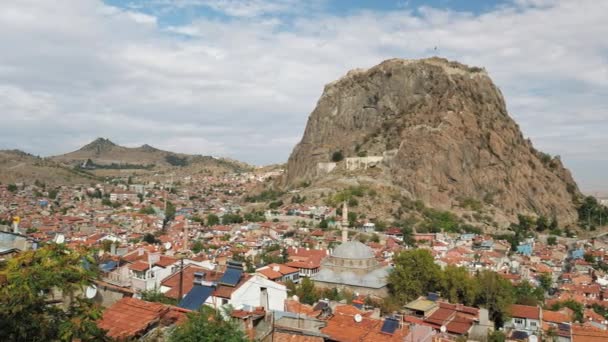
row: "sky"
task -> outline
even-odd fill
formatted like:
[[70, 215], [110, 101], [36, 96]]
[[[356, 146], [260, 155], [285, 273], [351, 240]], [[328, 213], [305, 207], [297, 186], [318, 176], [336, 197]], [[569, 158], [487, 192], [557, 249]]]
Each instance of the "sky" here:
[[177, 152], [230, 157], [258, 165], [285, 162], [294, 145], [300, 140], [308, 117], [322, 92], [324, 86], [354, 68], [368, 68], [390, 58], [421, 58], [435, 55], [485, 68], [504, 94], [510, 114], [538, 149], [561, 157], [585, 192], [608, 191], [608, 109], [608, 1], [586, 0], [435, 0], [431, 1], [329, 0], [2, 0], [0, 12], [0, 149], [20, 149], [43, 157], [75, 150], [98, 137], [105, 137], [121, 145], [134, 146], [145, 144]]

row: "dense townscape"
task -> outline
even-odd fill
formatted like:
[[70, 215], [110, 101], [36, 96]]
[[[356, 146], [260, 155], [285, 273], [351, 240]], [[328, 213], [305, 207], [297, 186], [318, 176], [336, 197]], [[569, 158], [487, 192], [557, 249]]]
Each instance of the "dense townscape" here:
[[[478, 233], [414, 232], [407, 226], [378, 226], [364, 219], [349, 220], [347, 201], [335, 207], [301, 205], [294, 195], [292, 203], [272, 203], [257, 211], [248, 211], [255, 200], [245, 194], [281, 173], [277, 170], [172, 179], [165, 175], [154, 181], [133, 177], [113, 178], [103, 183], [52, 187], [40, 182], [0, 185], [0, 214], [4, 223], [0, 236], [3, 267], [0, 277], [3, 300], [20, 301], [25, 309], [30, 298], [3, 298], [16, 289], [7, 288], [23, 265], [31, 265], [44, 253], [78, 252], [83, 264], [82, 274], [54, 278], [52, 267], [35, 271], [22, 281], [33, 289], [43, 288], [44, 297], [66, 301], [62, 282], [86, 284], [70, 293], [88, 300], [99, 316], [87, 316], [95, 324], [69, 332], [86, 341], [88, 335], [103, 332], [106, 339], [183, 340], [200, 324], [211, 324], [193, 316], [218, 317], [239, 339], [289, 341], [396, 341], [527, 340], [529, 336], [556, 341], [599, 341], [608, 338], [608, 267], [607, 242], [601, 234], [585, 240], [561, 233], [558, 224], [522, 217], [512, 229], [522, 236], [518, 241], [503, 236]], [[3, 339], [30, 339], [34, 332], [9, 329], [12, 323], [2, 322]], [[87, 312], [72, 312], [73, 319]]]

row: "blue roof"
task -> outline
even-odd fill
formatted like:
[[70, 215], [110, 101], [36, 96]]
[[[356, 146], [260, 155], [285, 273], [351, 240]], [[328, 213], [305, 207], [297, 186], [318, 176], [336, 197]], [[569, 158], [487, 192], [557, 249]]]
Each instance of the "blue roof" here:
[[228, 285], [230, 286], [234, 286], [238, 283], [240, 279], [242, 274], [242, 270], [240, 269], [228, 267], [226, 271], [222, 277], [219, 281], [220, 284]]
[[191, 291], [182, 299], [178, 305], [180, 307], [191, 310], [198, 310], [204, 303], [214, 290], [213, 287], [201, 285], [194, 285]]
[[108, 261], [108, 262], [101, 264], [100, 265], [101, 270], [105, 272], [109, 272], [116, 268], [117, 264], [117, 262], [115, 261]]
[[393, 334], [399, 325], [399, 321], [393, 318], [386, 318], [381, 329], [381, 332], [391, 334]]

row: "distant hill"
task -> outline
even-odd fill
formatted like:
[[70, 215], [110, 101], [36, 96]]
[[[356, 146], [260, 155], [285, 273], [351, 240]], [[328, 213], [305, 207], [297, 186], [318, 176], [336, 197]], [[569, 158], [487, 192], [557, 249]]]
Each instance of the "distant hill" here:
[[75, 151], [57, 156], [44, 158], [32, 155], [19, 150], [0, 150], [0, 183], [17, 183], [24, 182], [30, 184], [37, 180], [51, 185], [78, 184], [88, 184], [101, 181], [108, 176], [122, 175], [126, 173], [151, 174], [161, 171], [177, 172], [184, 175], [200, 173], [215, 175], [253, 170], [251, 165], [237, 161], [209, 156], [181, 154], [161, 150], [146, 144], [132, 148], [118, 145], [106, 138], [99, 138]]
[[85, 171], [70, 168], [48, 159], [37, 157], [19, 150], [0, 150], [0, 182], [5, 183], [19, 183], [21, 182], [32, 183], [37, 180], [41, 182], [53, 185], [70, 184], [87, 184], [98, 180], [95, 176]]
[[72, 166], [78, 166], [84, 169], [92, 170], [103, 169], [155, 169], [191, 166], [212, 166], [222, 168], [228, 172], [234, 172], [247, 170], [251, 168], [249, 165], [236, 161], [208, 156], [183, 154], [161, 150], [147, 144], [137, 147], [126, 147], [118, 145], [105, 138], [97, 138], [97, 139], [75, 151], [61, 155], [50, 157], [50, 159], [56, 162]]

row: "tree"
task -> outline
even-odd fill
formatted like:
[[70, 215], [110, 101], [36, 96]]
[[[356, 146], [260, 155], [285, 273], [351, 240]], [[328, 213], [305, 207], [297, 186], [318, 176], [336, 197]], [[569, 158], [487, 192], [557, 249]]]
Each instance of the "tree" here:
[[153, 207], [152, 206], [148, 206], [146, 207], [142, 207], [139, 211], [140, 214], [153, 215], [155, 214], [155, 211]]
[[395, 267], [388, 277], [390, 290], [393, 296], [402, 304], [430, 291], [435, 291], [440, 285], [440, 267], [434, 263], [433, 257], [428, 250], [418, 249], [401, 252], [394, 259]]
[[209, 342], [244, 342], [248, 341], [244, 334], [233, 321], [225, 321], [220, 313], [207, 306], [202, 306], [198, 312], [188, 314], [188, 320], [183, 324], [176, 327], [170, 334], [169, 341], [174, 342], [208, 341]]
[[160, 242], [154, 235], [150, 233], [146, 233], [143, 238], [143, 241], [148, 243], [151, 244], [155, 244]]
[[544, 290], [540, 287], [536, 288], [527, 281], [524, 281], [518, 285], [514, 287], [515, 302], [518, 304], [532, 306], [536, 306], [543, 301], [544, 297]]
[[196, 254], [203, 250], [203, 245], [201, 241], [200, 240], [196, 240], [193, 244], [191, 248], [191, 251]]
[[344, 158], [342, 151], [335, 151], [332, 155], [331, 160], [334, 162], [339, 162], [343, 160]]
[[508, 309], [514, 301], [513, 294], [513, 287], [510, 282], [503, 278], [498, 274], [492, 271], [484, 270], [476, 276], [480, 290], [477, 297], [476, 304], [488, 309], [490, 317], [495, 323], [496, 327], [502, 327], [507, 319], [508, 317]]
[[496, 330], [489, 333], [488, 334], [487, 341], [490, 342], [504, 342], [506, 341], [506, 337], [504, 333], [501, 331]]
[[548, 228], [549, 228], [549, 224], [550, 225], [547, 218], [546, 217], [541, 215], [541, 216], [538, 217], [536, 221], [536, 230], [540, 232], [542, 232]]
[[53, 189], [49, 191], [49, 196], [48, 194], [49, 199], [55, 200], [56, 199], [58, 194], [58, 190], [57, 189]]
[[165, 219], [165, 223], [174, 219], [175, 217], [176, 211], [176, 207], [169, 201], [166, 202]]
[[315, 289], [313, 281], [306, 277], [303, 277], [299, 285], [296, 289], [296, 294], [299, 298], [300, 302], [311, 305], [318, 301], [319, 297]]
[[545, 292], [548, 292], [551, 288], [553, 282], [551, 274], [547, 273], [544, 273], [539, 276], [538, 280], [540, 284], [540, 287], [544, 289]]
[[18, 188], [14, 183], [13, 185], [12, 183], [7, 185], [7, 190], [13, 193], [17, 191], [18, 189]]
[[557, 238], [554, 236], [549, 236], [547, 239], [547, 244], [551, 246], [557, 245]]
[[218, 216], [214, 214], [208, 214], [207, 219], [207, 225], [210, 226], [218, 225], [220, 222], [220, 220]]
[[[93, 260], [81, 251], [69, 250], [64, 245], [50, 244], [36, 250], [23, 252], [7, 262], [0, 270], [0, 278], [3, 282], [0, 287], [0, 341], [52, 341], [63, 340], [106, 341], [105, 332], [98, 328], [95, 322], [101, 318], [101, 309], [89, 300], [82, 298], [78, 295], [97, 276], [93, 266]], [[59, 306], [50, 296], [51, 292], [60, 293], [63, 298], [71, 298], [66, 304]]]
[[174, 305], [178, 304], [176, 299], [169, 298], [164, 295], [164, 294], [157, 290], [147, 290], [141, 292], [141, 299], [145, 301], [162, 303], [165, 304]]
[[461, 303], [467, 305], [473, 305], [479, 290], [475, 279], [471, 276], [469, 274], [467, 270], [461, 267], [457, 267], [452, 265], [448, 265], [443, 272], [441, 282], [442, 294], [452, 303]]

